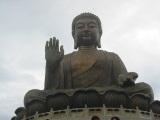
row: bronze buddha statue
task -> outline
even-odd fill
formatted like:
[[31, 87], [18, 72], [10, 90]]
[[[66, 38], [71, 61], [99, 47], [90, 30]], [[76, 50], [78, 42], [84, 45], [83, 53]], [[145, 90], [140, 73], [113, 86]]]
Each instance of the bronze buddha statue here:
[[[101, 43], [100, 41], [102, 33], [101, 21], [97, 16], [91, 13], [82, 13], [74, 18], [72, 25], [72, 34], [74, 41], [74, 48], [78, 50], [66, 55], [64, 53], [63, 46], [61, 46], [59, 51], [59, 41], [55, 37], [51, 38], [46, 43], [45, 49], [46, 67], [45, 82], [45, 86], [44, 90], [32, 90], [27, 93], [24, 99], [25, 106], [29, 109], [32, 105], [33, 101], [39, 101], [39, 103], [45, 103], [48, 96], [54, 96], [61, 92], [61, 96], [64, 96], [66, 100], [66, 104], [70, 104], [69, 103], [66, 96], [73, 97], [76, 91], [80, 90], [84, 91], [89, 90], [95, 89], [93, 90], [97, 92], [90, 92], [95, 93], [103, 96], [108, 89], [113, 89], [116, 91], [122, 91], [129, 97], [138, 94], [142, 94], [148, 97], [151, 102], [153, 99], [153, 93], [152, 89], [148, 84], [144, 83], [135, 83], [135, 81], [138, 76], [135, 72], [128, 72], [125, 66], [119, 56], [113, 52], [109, 52], [97, 49], [101, 47]], [[61, 98], [53, 98], [53, 102], [60, 101]], [[86, 95], [88, 93], [83, 93]], [[82, 98], [84, 97], [82, 94]]]

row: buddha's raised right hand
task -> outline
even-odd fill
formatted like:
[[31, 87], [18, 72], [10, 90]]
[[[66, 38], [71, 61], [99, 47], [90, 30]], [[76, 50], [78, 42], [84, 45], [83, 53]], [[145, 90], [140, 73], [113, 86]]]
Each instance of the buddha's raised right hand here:
[[45, 49], [45, 57], [47, 64], [51, 65], [55, 65], [62, 60], [63, 56], [64, 56], [64, 52], [62, 44], [60, 47], [60, 51], [59, 48], [59, 40], [54, 37], [52, 38], [50, 38], [50, 40], [46, 42]]

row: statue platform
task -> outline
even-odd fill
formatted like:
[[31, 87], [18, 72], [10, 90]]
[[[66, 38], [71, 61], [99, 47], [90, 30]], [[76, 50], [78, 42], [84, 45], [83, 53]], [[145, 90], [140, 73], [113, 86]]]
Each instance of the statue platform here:
[[150, 112], [144, 111], [139, 110], [138, 108], [136, 109], [126, 109], [121, 106], [121, 108], [106, 108], [104, 104], [103, 107], [95, 108], [88, 108], [87, 106], [83, 108], [68, 109], [70, 108], [68, 107], [67, 109], [63, 110], [53, 111], [53, 109], [52, 109], [48, 112], [44, 113], [40, 113], [40, 115], [38, 112], [34, 115], [27, 118], [23, 118], [23, 120], [76, 120], [84, 118], [82, 119], [85, 120], [160, 120], [160, 114], [154, 114], [151, 110]]

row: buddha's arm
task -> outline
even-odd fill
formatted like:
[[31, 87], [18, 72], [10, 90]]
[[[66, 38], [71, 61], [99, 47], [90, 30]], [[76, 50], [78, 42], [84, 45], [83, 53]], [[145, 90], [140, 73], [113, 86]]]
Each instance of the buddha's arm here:
[[119, 85], [119, 83], [118, 79], [120, 74], [127, 74], [127, 70], [124, 64], [120, 58], [117, 54], [113, 53], [112, 56], [113, 57], [112, 62], [112, 76], [113, 80], [115, 80]]
[[119, 83], [117, 84], [123, 87], [129, 87], [135, 85], [135, 80], [137, 79], [138, 75], [136, 72], [127, 72], [127, 70], [125, 66], [119, 56], [115, 54], [113, 54], [113, 59], [114, 57], [113, 62], [113, 74], [114, 80], [115, 80]]
[[60, 71], [60, 65], [62, 58], [63, 60], [64, 53], [63, 46], [60, 47], [60, 51], [59, 48], [59, 41], [54, 37], [49, 39], [51, 40], [46, 42], [45, 51], [46, 67], [45, 82], [45, 88], [44, 88], [45, 90], [57, 88], [58, 86], [59, 78], [60, 74], [59, 69]]
[[43, 89], [48, 90], [55, 89], [59, 87], [59, 81], [58, 81], [60, 78], [60, 72], [59, 72], [61, 68], [60, 67], [60, 66], [58, 62], [56, 66], [51, 65], [46, 62], [46, 66], [45, 77], [45, 88]]

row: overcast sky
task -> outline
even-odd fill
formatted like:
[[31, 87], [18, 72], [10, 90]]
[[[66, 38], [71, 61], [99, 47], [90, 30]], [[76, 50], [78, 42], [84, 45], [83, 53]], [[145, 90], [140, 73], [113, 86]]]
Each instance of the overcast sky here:
[[45, 42], [51, 37], [56, 36], [60, 41], [60, 43], [64, 45], [65, 53], [73, 52], [73, 39], [71, 35], [71, 24], [74, 17], [83, 12], [91, 12], [100, 17], [103, 29], [103, 33], [101, 41], [103, 50], [115, 52], [120, 56], [129, 71], [136, 71], [139, 75], [137, 82], [143, 81], [148, 83], [153, 87], [155, 95], [155, 99], [160, 99], [160, 94], [158, 94], [160, 90], [160, 24], [160, 0], [0, 0], [0, 86], [0, 120], [9, 120], [14, 114], [14, 110], [18, 107], [23, 105], [23, 97], [26, 92], [31, 89], [43, 89], [44, 85], [45, 67], [44, 50]]

